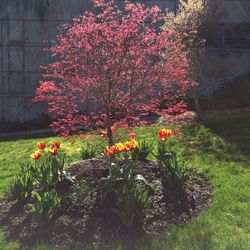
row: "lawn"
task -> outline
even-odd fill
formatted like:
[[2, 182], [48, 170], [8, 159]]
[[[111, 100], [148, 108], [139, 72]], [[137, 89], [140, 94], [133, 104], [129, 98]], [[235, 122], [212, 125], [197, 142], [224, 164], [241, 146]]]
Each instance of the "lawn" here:
[[[210, 124], [206, 127], [202, 125], [192, 126], [185, 126], [183, 129], [183, 136], [178, 145], [178, 149], [182, 152], [193, 167], [198, 169], [204, 173], [210, 181], [213, 187], [213, 200], [207, 212], [181, 226], [177, 226], [168, 231], [163, 233], [157, 237], [138, 242], [135, 248], [140, 249], [231, 249], [250, 249], [250, 194], [249, 190], [250, 176], [250, 118], [242, 118], [225, 122]], [[42, 138], [5, 138], [4, 141], [1, 137], [0, 148], [0, 196], [2, 197], [9, 188], [12, 178], [18, 170], [21, 162], [28, 159], [36, 144]], [[59, 139], [62, 144], [62, 149], [69, 155], [68, 162], [74, 162], [80, 160], [80, 154], [79, 152], [84, 140], [72, 143], [63, 139]], [[150, 138], [154, 138], [158, 127], [140, 127], [135, 130], [139, 138], [145, 137]], [[0, 234], [0, 249], [20, 249], [17, 243], [5, 238], [3, 231]], [[32, 249], [56, 249], [52, 246], [47, 246], [42, 244]], [[127, 249], [122, 246], [108, 246], [104, 249]], [[104, 143], [97, 136], [94, 140], [103, 147]], [[49, 142], [55, 139], [52, 136], [44, 139]], [[88, 137], [88, 141], [94, 138]], [[130, 245], [129, 249], [133, 249]]]

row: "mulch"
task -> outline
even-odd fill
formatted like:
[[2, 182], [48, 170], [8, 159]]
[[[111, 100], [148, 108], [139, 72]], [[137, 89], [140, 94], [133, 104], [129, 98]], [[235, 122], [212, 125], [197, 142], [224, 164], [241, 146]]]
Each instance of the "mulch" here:
[[28, 246], [34, 245], [40, 242], [46, 242], [68, 248], [83, 245], [114, 244], [119, 243], [133, 245], [137, 239], [150, 240], [163, 231], [169, 230], [174, 225], [184, 224], [192, 218], [197, 216], [206, 210], [212, 199], [212, 187], [204, 176], [194, 171], [190, 171], [190, 179], [184, 184], [182, 188], [171, 188], [166, 183], [161, 180], [161, 175], [155, 161], [139, 162], [136, 172], [142, 174], [154, 187], [154, 191], [151, 199], [149, 211], [147, 213], [142, 226], [136, 225], [129, 229], [124, 226], [119, 219], [112, 211], [109, 207], [114, 207], [114, 199], [99, 187], [99, 179], [108, 175], [107, 161], [103, 159], [91, 159], [71, 165], [67, 170], [75, 179], [76, 185], [63, 184], [57, 188], [63, 199], [62, 204], [53, 223], [45, 229], [37, 226], [30, 215], [25, 212], [24, 205], [19, 203], [11, 197], [11, 193], [7, 193], [4, 198], [0, 201], [0, 225], [6, 232], [7, 239], [20, 241], [21, 245]]

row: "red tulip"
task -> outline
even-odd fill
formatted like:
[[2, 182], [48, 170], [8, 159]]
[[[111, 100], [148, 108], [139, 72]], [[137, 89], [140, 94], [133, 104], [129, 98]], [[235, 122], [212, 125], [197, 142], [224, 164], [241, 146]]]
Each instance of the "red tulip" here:
[[37, 147], [39, 150], [43, 150], [47, 147], [46, 146], [45, 142], [41, 142], [37, 143]]
[[159, 139], [163, 141], [164, 140], [171, 135], [172, 135], [172, 130], [166, 129], [161, 129], [158, 134]]

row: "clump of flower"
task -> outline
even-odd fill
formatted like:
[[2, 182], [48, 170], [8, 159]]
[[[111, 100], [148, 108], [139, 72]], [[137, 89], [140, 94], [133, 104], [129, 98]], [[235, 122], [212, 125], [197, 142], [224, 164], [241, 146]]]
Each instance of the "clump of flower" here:
[[135, 150], [138, 146], [138, 142], [136, 140], [132, 139], [133, 140], [122, 142], [124, 143], [117, 143], [109, 147], [109, 146], [106, 147], [104, 151], [104, 153], [107, 157], [111, 157], [116, 154]]
[[[37, 150], [32, 154], [29, 156], [34, 160], [38, 160], [42, 157], [42, 153], [47, 153], [45, 152], [46, 144], [44, 141], [40, 141], [42, 142], [38, 142], [37, 145], [38, 150]], [[52, 141], [51, 146], [48, 150], [48, 151], [52, 156], [56, 156], [58, 153], [60, 146], [60, 142], [53, 142]]]
[[157, 153], [155, 156], [156, 160], [157, 158], [158, 165], [162, 174], [163, 181], [165, 181], [169, 186], [174, 187], [179, 187], [181, 186], [189, 179], [188, 164], [175, 149], [176, 144], [176, 140], [169, 140], [168, 143], [164, 143], [167, 141], [165, 139], [172, 135], [178, 136], [178, 129], [174, 129], [173, 131], [168, 129], [161, 129], [158, 134], [160, 141], [158, 141]]
[[172, 130], [168, 129], [161, 129], [158, 134], [158, 138], [162, 141], [166, 140], [165, 139], [173, 134]]
[[50, 146], [47, 147], [45, 141], [37, 142], [37, 148], [35, 152], [29, 156], [36, 161], [43, 157], [39, 162], [29, 162], [22, 165], [20, 170], [17, 174], [11, 186], [11, 191], [13, 198], [17, 199], [23, 203], [27, 212], [31, 213], [34, 220], [38, 223], [40, 227], [48, 226], [55, 217], [61, 204], [61, 193], [58, 193], [57, 188], [59, 184], [66, 181], [69, 182], [74, 182], [70, 175], [64, 171], [65, 161], [65, 153], [54, 157], [58, 154], [60, 146], [60, 142], [52, 142]]

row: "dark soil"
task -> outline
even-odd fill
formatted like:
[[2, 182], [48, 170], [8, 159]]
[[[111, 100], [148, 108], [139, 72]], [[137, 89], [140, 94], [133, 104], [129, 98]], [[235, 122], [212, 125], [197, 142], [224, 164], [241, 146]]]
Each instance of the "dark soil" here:
[[156, 163], [151, 161], [138, 163], [137, 172], [143, 175], [154, 187], [154, 192], [151, 200], [150, 207], [142, 226], [133, 226], [133, 228], [128, 229], [121, 223], [119, 218], [113, 213], [110, 207], [114, 207], [114, 201], [102, 190], [98, 184], [101, 177], [107, 176], [108, 172], [106, 160], [95, 160], [93, 159], [80, 162], [69, 167], [67, 171], [76, 178], [77, 185], [61, 185], [58, 189], [63, 196], [63, 200], [62, 205], [54, 222], [49, 227], [43, 228], [39, 228], [32, 220], [31, 216], [24, 211], [24, 205], [19, 203], [10, 196], [9, 192], [0, 202], [0, 226], [4, 228], [9, 239], [17, 240], [23, 245], [33, 245], [41, 241], [47, 241], [50, 243], [66, 247], [68, 250], [70, 246], [76, 246], [84, 244], [96, 245], [100, 243], [105, 244], [109, 244], [121, 242], [131, 245], [138, 238], [150, 240], [154, 236], [176, 224], [181, 224], [205, 211], [211, 201], [212, 193], [212, 188], [206, 179], [193, 171], [190, 171], [190, 180], [186, 182], [182, 188], [174, 189], [162, 183], [161, 176], [157, 167]]

